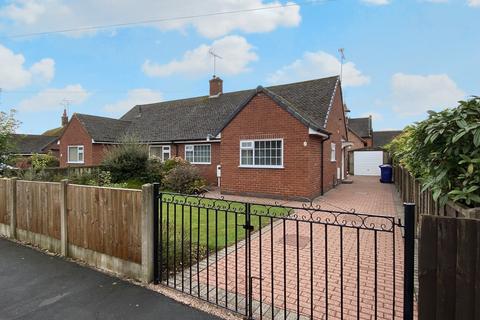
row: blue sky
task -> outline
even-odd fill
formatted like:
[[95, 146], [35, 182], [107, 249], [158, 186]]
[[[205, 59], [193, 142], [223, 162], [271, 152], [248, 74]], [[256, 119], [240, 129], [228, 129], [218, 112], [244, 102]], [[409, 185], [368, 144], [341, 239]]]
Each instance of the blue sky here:
[[[70, 1], [66, 0], [0, 0], [0, 66], [1, 110], [18, 109], [17, 118], [22, 122], [19, 133], [39, 133], [59, 125], [65, 99], [69, 101], [68, 114], [75, 112], [118, 117], [136, 104], [208, 94], [208, 81], [212, 74], [212, 62], [207, 50], [212, 48], [223, 57], [218, 63], [218, 75], [224, 79], [224, 91], [231, 91], [318, 78], [339, 73], [340, 66], [338, 48], [345, 48], [346, 59], [343, 71], [344, 96], [353, 117], [373, 114], [375, 130], [397, 129], [426, 117], [426, 110], [454, 106], [457, 100], [480, 94], [480, 0], [359, 0], [293, 1], [283, 7], [284, 1], [260, 0], [226, 1], [221, 0], [193, 1], [117, 0], [114, 8], [109, 0]], [[23, 37], [14, 36], [38, 32], [94, 26], [249, 9], [254, 11], [189, 19], [173, 20], [149, 24]]]

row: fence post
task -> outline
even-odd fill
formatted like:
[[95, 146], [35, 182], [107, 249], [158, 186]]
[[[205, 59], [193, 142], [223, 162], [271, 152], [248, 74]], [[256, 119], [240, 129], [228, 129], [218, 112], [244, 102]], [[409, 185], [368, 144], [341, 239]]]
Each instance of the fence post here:
[[154, 251], [154, 227], [153, 218], [155, 214], [153, 206], [155, 196], [154, 192], [154, 188], [152, 184], [146, 184], [142, 186], [142, 204], [141, 227], [141, 234], [142, 240], [141, 244], [142, 256], [142, 280], [145, 284], [151, 282], [154, 278], [154, 257], [153, 259]]
[[10, 222], [10, 238], [15, 239], [16, 237], [16, 229], [17, 221], [16, 223], [17, 211], [17, 178], [12, 178], [8, 180], [10, 197], [8, 198], [9, 200], [8, 206], [9, 210]]
[[415, 203], [404, 203], [405, 236], [404, 243], [404, 320], [413, 320], [414, 285], [414, 263], [415, 247], [414, 243], [415, 231]]
[[[163, 273], [163, 259], [162, 261], [163, 253], [163, 232], [162, 228], [163, 220], [162, 210], [164, 205], [158, 203], [161, 202], [162, 196], [160, 192], [160, 183], [154, 183], [153, 186], [152, 209], [153, 207], [153, 237], [152, 235], [153, 243], [153, 270], [154, 284], [157, 284], [161, 282]], [[169, 215], [168, 208], [167, 210], [167, 215]]]
[[61, 255], [66, 257], [68, 254], [68, 212], [67, 201], [68, 179], [62, 179], [60, 186], [60, 215], [61, 219], [60, 223], [61, 231]]

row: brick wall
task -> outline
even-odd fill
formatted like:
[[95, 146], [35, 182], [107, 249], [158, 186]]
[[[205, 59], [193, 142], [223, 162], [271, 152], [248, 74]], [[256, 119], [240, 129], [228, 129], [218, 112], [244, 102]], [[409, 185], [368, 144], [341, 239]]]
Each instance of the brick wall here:
[[[330, 139], [324, 142], [324, 191], [327, 191], [332, 188], [334, 183], [337, 179], [337, 168], [341, 168], [342, 160], [341, 162], [342, 152], [341, 148], [342, 144], [342, 139], [346, 141], [347, 139], [347, 134], [345, 124], [345, 116], [343, 108], [342, 94], [340, 88], [337, 88], [331, 109], [329, 115], [326, 129], [331, 133]], [[335, 143], [336, 147], [336, 162], [331, 162], [331, 143]], [[346, 168], [347, 166], [347, 153], [345, 150], [345, 155], [344, 162]]]
[[[222, 132], [221, 153], [222, 175], [222, 185], [221, 189], [223, 193], [268, 195], [272, 196], [309, 197], [318, 195], [320, 191], [320, 138], [309, 136], [308, 128], [287, 112], [277, 105], [274, 101], [264, 94], [260, 93], [238, 114]], [[279, 139], [283, 139], [284, 147], [284, 168], [278, 169], [256, 168], [239, 168], [240, 140], [247, 139]]]
[[220, 163], [220, 143], [216, 142], [210, 142], [212, 143], [204, 142], [200, 143], [196, 143], [178, 144], [171, 145], [171, 157], [177, 156], [185, 159], [185, 145], [190, 144], [211, 144], [211, 164], [194, 164], [200, 171], [202, 175], [207, 181], [210, 185], [215, 186], [217, 185], [217, 181], [216, 170], [217, 167]]
[[[85, 166], [95, 165], [92, 157], [94, 150], [92, 143], [92, 139], [75, 115], [73, 115], [71, 120], [69, 123], [60, 139], [60, 166], [63, 167], [72, 166], [87, 165]], [[68, 159], [68, 145], [84, 145], [84, 164], [71, 164], [67, 163]]]
[[353, 146], [349, 149], [352, 150], [363, 148], [367, 146], [358, 136], [350, 131], [348, 133], [348, 141], [353, 143]]

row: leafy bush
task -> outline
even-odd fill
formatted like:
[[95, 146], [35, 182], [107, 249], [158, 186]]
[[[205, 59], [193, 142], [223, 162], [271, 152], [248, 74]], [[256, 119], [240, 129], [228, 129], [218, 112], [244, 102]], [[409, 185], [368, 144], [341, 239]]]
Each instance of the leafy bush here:
[[49, 153], [47, 154], [33, 154], [31, 158], [31, 166], [35, 169], [43, 169], [53, 167], [58, 167], [59, 165], [59, 161], [53, 154]]
[[116, 145], [108, 150], [106, 153], [102, 164], [106, 170], [111, 172], [112, 181], [117, 182], [125, 181], [130, 179], [139, 178], [144, 178], [147, 174], [149, 159], [149, 155], [148, 146], [136, 142], [139, 140], [132, 136], [121, 138], [121, 144]]
[[472, 207], [480, 205], [480, 97], [475, 97], [467, 101], [460, 101], [457, 108], [437, 112], [429, 111], [429, 118], [406, 129], [404, 133], [393, 140], [386, 148], [392, 153], [394, 160], [405, 166], [410, 172], [422, 182], [424, 190], [431, 187], [435, 201], [439, 200], [442, 205], [449, 200], [460, 202]]
[[180, 165], [185, 165], [189, 164], [188, 161], [187, 161], [180, 157], [173, 157], [173, 158], [165, 160], [163, 163], [163, 165], [162, 169], [165, 174], [167, 174], [174, 168]]
[[36, 181], [52, 181], [51, 176], [49, 173], [42, 169], [36, 169], [32, 167], [33, 168], [30, 168], [20, 172], [18, 176], [21, 180]]
[[199, 169], [188, 163], [184, 163], [186, 164], [178, 165], [169, 171], [171, 172], [165, 175], [164, 182], [164, 187], [169, 190], [180, 193], [189, 194], [197, 193], [202, 192], [206, 185], [205, 181], [201, 178]]

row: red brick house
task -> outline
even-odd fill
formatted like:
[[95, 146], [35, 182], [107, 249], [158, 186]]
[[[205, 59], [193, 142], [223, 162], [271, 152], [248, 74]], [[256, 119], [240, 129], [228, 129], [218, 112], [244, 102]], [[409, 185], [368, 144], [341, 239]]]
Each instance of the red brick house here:
[[338, 77], [334, 77], [276, 86], [227, 93], [223, 93], [223, 84], [220, 78], [214, 77], [210, 82], [210, 95], [206, 96], [135, 106], [120, 119], [116, 119], [80, 114], [74, 114], [60, 139], [60, 152], [61, 166], [100, 164], [105, 150], [118, 142], [118, 138], [125, 134], [134, 134], [141, 142], [149, 145], [151, 155], [159, 157], [163, 160], [175, 156], [180, 156], [200, 168], [206, 179], [213, 185], [219, 185], [222, 193], [229, 194], [259, 195], [277, 197], [314, 197], [327, 191], [346, 176], [346, 148], [350, 146], [340, 81]]
[[368, 147], [373, 147], [373, 137], [372, 118], [370, 115], [369, 117], [357, 118], [347, 118], [347, 124], [349, 132], [349, 136], [350, 140], [353, 144], [351, 150], [363, 148]]

